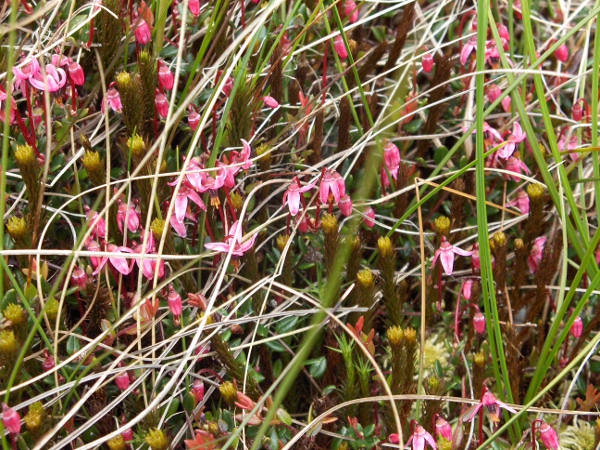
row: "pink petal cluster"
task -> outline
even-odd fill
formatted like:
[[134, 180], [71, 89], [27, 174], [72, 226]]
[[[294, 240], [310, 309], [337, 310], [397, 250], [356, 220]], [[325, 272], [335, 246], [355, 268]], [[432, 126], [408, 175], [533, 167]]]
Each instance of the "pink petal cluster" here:
[[341, 60], [345, 60], [348, 56], [348, 52], [345, 45], [344, 41], [341, 35], [337, 35], [334, 39], [334, 48], [336, 52]]
[[514, 414], [518, 413], [515, 409], [500, 401], [491, 393], [487, 387], [484, 387], [484, 392], [480, 402], [469, 409], [462, 418], [463, 422], [471, 422], [482, 408], [487, 412], [494, 423], [498, 423], [500, 421], [499, 414], [501, 408]]
[[[519, 174], [527, 174], [527, 175], [531, 174], [531, 170], [528, 167], [523, 161], [516, 157], [510, 156], [507, 161], [505, 167], [507, 171], [512, 172]], [[508, 175], [508, 178], [518, 182], [521, 178], [515, 175]]]
[[2, 406], [3, 410], [2, 417], [2, 422], [4, 427], [12, 434], [18, 435], [21, 430], [21, 420], [20, 416], [17, 411], [7, 405], [3, 403]]
[[523, 131], [519, 123], [515, 122], [513, 126], [513, 130], [508, 137], [507, 144], [502, 147], [498, 152], [498, 155], [500, 158], [507, 159], [513, 154], [516, 148], [516, 145], [524, 141], [526, 137], [526, 135]]
[[439, 258], [444, 271], [447, 275], [452, 275], [453, 271], [454, 260], [455, 254], [462, 256], [472, 256], [474, 251], [466, 251], [459, 248], [450, 244], [444, 236], [442, 236], [442, 241], [439, 248], [435, 251], [433, 260], [431, 265], [434, 265]]
[[231, 226], [228, 233], [229, 233], [225, 238], [224, 242], [216, 242], [204, 244], [208, 249], [223, 253], [227, 253], [231, 252], [233, 256], [241, 256], [253, 247], [257, 234], [254, 234], [249, 240], [243, 241], [241, 228], [239, 221], [235, 221]]
[[383, 187], [387, 187], [390, 185], [390, 181], [388, 177], [388, 172], [394, 180], [397, 180], [398, 173], [401, 161], [400, 151], [399, 151], [398, 147], [388, 140], [385, 144], [383, 152], [384, 160], [384, 164], [381, 169], [380, 174], [381, 179]]
[[163, 89], [168, 90], [172, 90], [174, 85], [174, 75], [166, 64], [161, 60], [159, 60], [158, 65], [158, 78], [159, 84]]
[[350, 23], [354, 23], [358, 20], [359, 16], [359, 9], [357, 5], [354, 0], [345, 0], [343, 4], [344, 6], [344, 16], [347, 17]]
[[332, 169], [324, 169], [322, 175], [319, 190], [319, 194], [321, 202], [324, 205], [335, 202], [336, 204], [339, 203], [341, 197], [345, 195], [346, 191], [345, 186], [345, 182], [343, 178], [339, 173]]
[[529, 213], [530, 207], [530, 198], [524, 190], [519, 190], [517, 193], [517, 197], [513, 200], [508, 202], [507, 206], [515, 207], [524, 215]]
[[428, 446], [435, 450], [437, 449], [436, 443], [431, 434], [424, 429], [421, 425], [417, 423], [412, 434], [405, 445], [408, 446], [412, 444], [411, 448], [414, 450], [424, 450]]
[[146, 21], [142, 18], [138, 18], [135, 27], [135, 32], [134, 30], [136, 42], [140, 45], [146, 45], [151, 41], [152, 37], [152, 32], [150, 27]]
[[541, 261], [542, 260], [543, 252], [547, 239], [547, 238], [543, 236], [535, 239], [531, 252], [527, 260], [528, 266], [531, 273], [535, 273], [536, 272]]
[[301, 187], [299, 179], [295, 177], [290, 184], [283, 197], [283, 203], [288, 205], [289, 211], [291, 216], [296, 216], [299, 211], [301, 198], [301, 194], [309, 191], [315, 187], [317, 183], [317, 180], [314, 180], [313, 182]]
[[543, 420], [539, 428], [540, 432], [540, 438], [545, 447], [549, 450], [559, 450], [559, 441], [558, 436], [555, 430], [549, 424], [544, 421]]
[[179, 293], [173, 288], [172, 284], [169, 284], [169, 293], [167, 299], [169, 308], [172, 314], [176, 317], [180, 317], [182, 313], [182, 299]]
[[135, 206], [129, 205], [125, 203], [119, 199], [118, 202], [117, 220], [117, 224], [122, 234], [123, 232], [125, 223], [127, 224], [127, 228], [130, 232], [135, 233], [139, 229], [140, 225], [140, 216], [141, 212]]

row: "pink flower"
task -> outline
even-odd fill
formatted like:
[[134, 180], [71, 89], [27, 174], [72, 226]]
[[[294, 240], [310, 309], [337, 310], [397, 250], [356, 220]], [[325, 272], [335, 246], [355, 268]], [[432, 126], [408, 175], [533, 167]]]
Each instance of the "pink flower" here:
[[9, 407], [4, 402], [1, 407], [3, 407], [2, 422], [5, 428], [12, 434], [16, 435], [20, 433], [21, 429], [21, 420], [20, 416], [17, 411]]
[[279, 103], [273, 97], [269, 96], [264, 96], [263, 99], [264, 104], [268, 106], [270, 108], [274, 109], [279, 107]]
[[136, 42], [140, 45], [145, 45], [150, 42], [152, 37], [152, 33], [150, 27], [146, 21], [142, 18], [138, 18], [138, 20], [135, 29], [135, 36]]
[[[4, 102], [9, 99], [10, 104], [9, 123], [12, 124], [15, 119], [16, 104], [13, 98], [7, 94], [3, 86], [0, 85], [0, 104]], [[6, 104], [0, 106], [0, 119], [3, 123], [5, 120], [6, 112], [5, 110]], [[10, 88], [12, 94], [12, 85]]]
[[[99, 245], [97, 241], [93, 240], [90, 240], [86, 243], [86, 247], [88, 251], [93, 252], [97, 252], [101, 251], [100, 245]], [[90, 256], [90, 261], [93, 267], [97, 268], [100, 263], [101, 260], [99, 256]]]
[[480, 312], [476, 312], [473, 318], [473, 324], [475, 331], [479, 334], [480, 334], [484, 333], [486, 325], [486, 319], [484, 315]]
[[241, 256], [253, 246], [257, 236], [255, 233], [249, 240], [242, 241], [241, 226], [239, 225], [239, 221], [235, 221], [231, 227], [228, 234], [225, 238], [225, 242], [205, 243], [205, 247], [218, 252], [227, 253], [231, 252], [235, 256]]
[[442, 417], [437, 414], [433, 417], [436, 417], [436, 420], [434, 432], [435, 436], [439, 439], [440, 437], [452, 442], [452, 428], [448, 422]]
[[115, 379], [115, 383], [120, 390], [123, 391], [127, 390], [129, 388], [131, 380], [129, 373], [126, 371], [118, 375]]
[[425, 73], [429, 73], [433, 70], [434, 64], [434, 60], [433, 56], [429, 53], [427, 53], [422, 56], [422, 67]]
[[138, 229], [140, 225], [140, 218], [138, 213], [134, 207], [124, 203], [119, 199], [118, 201], [117, 224], [121, 232], [123, 233], [124, 225], [127, 218], [127, 227], [131, 233], [135, 233]]
[[159, 115], [164, 118], [166, 118], [168, 114], [169, 106], [168, 100], [167, 99], [165, 95], [159, 92], [157, 92], [155, 96], [155, 106]]
[[515, 207], [518, 208], [521, 214], [528, 214], [530, 209], [530, 201], [529, 197], [525, 191], [519, 190], [517, 193], [517, 198], [507, 203], [507, 206]]
[[459, 248], [451, 244], [446, 240], [445, 236], [442, 236], [442, 241], [439, 249], [435, 251], [432, 263], [434, 266], [439, 256], [444, 272], [448, 275], [452, 275], [453, 272], [454, 256], [456, 254], [463, 256], [472, 256], [474, 251], [466, 251]]
[[110, 106], [113, 111], [118, 112], [122, 111], [122, 105], [119, 92], [113, 87], [112, 87], [107, 90], [105, 100], [102, 105], [102, 111], [104, 112], [105, 104], [106, 102]]
[[464, 45], [462, 49], [460, 58], [460, 62], [464, 65], [467, 61], [472, 52], [477, 49], [477, 35], [472, 35], [467, 44]]
[[104, 218], [100, 217], [97, 212], [93, 211], [86, 205], [84, 205], [84, 212], [85, 212], [88, 225], [92, 228], [91, 235], [100, 238], [106, 238], [106, 226]]
[[[187, 234], [183, 218], [179, 220], [174, 213], [170, 218], [170, 223], [173, 228], [177, 233], [181, 237], [185, 238]], [[186, 209], [184, 217], [195, 222], [197, 222], [196, 218], [191, 214], [188, 207], [188, 209]]]
[[500, 421], [499, 414], [501, 408], [515, 414], [518, 412], [515, 409], [500, 401], [491, 393], [487, 387], [484, 387], [484, 392], [480, 403], [468, 409], [461, 420], [464, 422], [470, 422], [474, 418], [481, 408], [485, 407], [485, 409], [494, 423], [498, 423]]
[[582, 319], [578, 316], [573, 323], [571, 327], [570, 332], [573, 337], [578, 339], [582, 336], [583, 332], [584, 325]]
[[182, 299], [180, 295], [173, 288], [172, 284], [169, 284], [169, 292], [167, 300], [169, 308], [172, 314], [176, 317], [180, 317], [182, 313]]
[[191, 106], [189, 107], [188, 108], [188, 124], [194, 132], [197, 128], [201, 118], [200, 114], [193, 108]]
[[289, 187], [284, 194], [283, 199], [283, 204], [287, 203], [289, 210], [291, 216], [296, 216], [299, 210], [301, 198], [301, 194], [307, 192], [316, 186], [317, 180], [302, 187], [300, 186], [300, 182], [296, 176], [291, 182]]
[[[100, 263], [93, 273], [93, 275], [97, 275], [101, 270], [104, 266], [108, 260], [113, 266], [117, 271], [124, 275], [129, 275], [133, 268], [133, 264], [128, 263], [127, 259], [122, 257], [116, 256], [110, 256], [108, 257], [103, 257]], [[117, 246], [113, 244], [107, 244], [107, 251], [111, 253], [133, 253], [133, 250], [127, 247], [123, 246]]]
[[577, 161], [579, 159], [579, 155], [577, 152], [573, 152], [578, 146], [578, 139], [576, 135], [569, 132], [568, 127], [562, 130], [557, 144], [558, 148], [561, 152], [565, 151], [569, 152], [569, 156], [573, 161]]
[[507, 144], [498, 151], [498, 156], [504, 159], [508, 159], [514, 152], [516, 148], [516, 144], [520, 143], [525, 140], [526, 136], [518, 122], [515, 122], [513, 126], [513, 130], [508, 139]]
[[37, 89], [50, 92], [55, 92], [64, 87], [67, 77], [66, 73], [62, 68], [58, 68], [51, 64], [45, 65], [45, 78], [40, 70], [29, 78], [30, 84]]
[[345, 0], [344, 3], [344, 16], [347, 17], [350, 23], [354, 23], [358, 20], [359, 14], [359, 10], [357, 5], [354, 0]]
[[200, 1], [198, 0], [189, 0], [188, 3], [188, 7], [190, 11], [190, 12], [194, 17], [198, 17], [200, 14]]
[[189, 187], [185, 184], [182, 184], [178, 192], [175, 202], [174, 211], [175, 209], [175, 216], [178, 221], [182, 222], [186, 213], [188, 204], [188, 200], [192, 200], [201, 210], [206, 211], [206, 207], [197, 192]]
[[166, 64], [161, 60], [159, 60], [158, 75], [158, 80], [161, 87], [166, 90], [169, 90], [173, 89], [174, 81], [174, 75]]
[[334, 170], [324, 169], [323, 172], [319, 189], [320, 199], [322, 204], [327, 204], [334, 201], [338, 203], [340, 199], [345, 193], [345, 183], [341, 175]]
[[352, 213], [353, 204], [351, 199], [346, 193], [345, 195], [341, 197], [339, 202], [338, 205], [342, 214], [346, 217], [349, 217]]
[[413, 424], [417, 424], [416, 425], [413, 432], [411, 436], [408, 440], [406, 444], [407, 446], [412, 444], [412, 450], [424, 450], [428, 444], [432, 449], [436, 450], [437, 447], [435, 441], [430, 433], [428, 432], [420, 425], [414, 420], [411, 424], [411, 429]]
[[[165, 271], [164, 261], [160, 259], [148, 258], [141, 259], [136, 257], [135, 262], [142, 271], [143, 275], [150, 280], [154, 279], [157, 263], [158, 265], [158, 269], [157, 276], [160, 280], [164, 275]], [[146, 245], [146, 251], [143, 255], [149, 254], [153, 254], [155, 251], [154, 241], [151, 233], [149, 233], [150, 237]], [[138, 245], [134, 240], [133, 245], [133, 251], [137, 254], [142, 254], [143, 245]]]
[[508, 28], [503, 24], [499, 24], [498, 27], [498, 33], [501, 39], [507, 43], [510, 41], [510, 34]]
[[388, 440], [391, 444], [399, 444], [399, 436], [397, 433], [393, 433], [389, 435]]
[[375, 213], [373, 209], [369, 206], [366, 206], [364, 210], [364, 216], [363, 218], [365, 226], [369, 228], [373, 228], [375, 225]]
[[396, 179], [401, 161], [400, 153], [398, 147], [391, 142], [387, 141], [384, 147], [383, 153], [384, 159], [384, 163], [393, 179]]
[[46, 372], [50, 371], [51, 370], [55, 367], [55, 360], [53, 356], [45, 348], [44, 353], [44, 358], [42, 362], [42, 369]]
[[569, 51], [567, 46], [564, 43], [561, 45], [555, 50], [554, 55], [557, 59], [563, 63], [567, 62], [569, 58]]
[[[516, 157], [510, 156], [506, 163], [506, 170], [512, 172], [522, 174], [520, 173], [531, 174], [530, 170], [525, 163]], [[514, 181], [520, 181], [520, 177], [513, 175], [508, 175], [508, 178]]]
[[334, 39], [334, 48], [336, 52], [341, 60], [345, 60], [348, 56], [348, 52], [345, 45], [344, 41], [341, 35], [337, 35]]
[[65, 55], [61, 55], [61, 54], [56, 53], [51, 56], [51, 64], [55, 66], [56, 67], [61, 67], [68, 66], [72, 61], [73, 63], [72, 59]]
[[74, 61], [70, 61], [68, 68], [68, 73], [70, 78], [75, 85], [79, 86], [83, 85], [85, 81], [85, 77], [83, 69], [80, 64]]
[[547, 238], [543, 236], [535, 239], [531, 252], [527, 260], [528, 266], [531, 273], [535, 273], [537, 270], [540, 262], [542, 261], [543, 251]]
[[540, 438], [545, 447], [549, 450], [559, 450], [559, 443], [558, 436], [556, 432], [549, 424], [542, 420], [539, 430], [540, 430]]
[[13, 67], [13, 73], [15, 77], [15, 84], [18, 84], [20, 90], [23, 94], [26, 89], [26, 82], [33, 76], [38, 74], [40, 70], [40, 65], [36, 59], [32, 59], [29, 63], [23, 65], [22, 68]]

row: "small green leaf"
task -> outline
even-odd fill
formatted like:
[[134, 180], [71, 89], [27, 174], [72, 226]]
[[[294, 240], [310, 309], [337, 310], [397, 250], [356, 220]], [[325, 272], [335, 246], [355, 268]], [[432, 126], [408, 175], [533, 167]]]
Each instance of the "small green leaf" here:
[[73, 355], [81, 349], [81, 345], [78, 339], [73, 335], [72, 335], [68, 337], [66, 347], [67, 352], [69, 355]]
[[285, 347], [280, 343], [277, 341], [269, 341], [265, 343], [268, 348], [275, 352], [283, 352], [285, 351]]
[[327, 365], [327, 361], [325, 357], [321, 357], [313, 359], [306, 361], [306, 365], [310, 365], [309, 372], [313, 377], [317, 379], [323, 376], [325, 372]]
[[289, 426], [291, 426], [292, 422], [292, 419], [288, 412], [282, 408], [278, 408], [276, 412], [276, 417], [282, 422]]
[[275, 327], [277, 334], [284, 334], [294, 330], [297, 326], [299, 320], [297, 316], [288, 316], [276, 324]]

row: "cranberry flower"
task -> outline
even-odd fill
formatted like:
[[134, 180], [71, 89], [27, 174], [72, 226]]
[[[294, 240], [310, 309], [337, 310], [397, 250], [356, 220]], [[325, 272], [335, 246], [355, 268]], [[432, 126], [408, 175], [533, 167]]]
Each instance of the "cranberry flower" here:
[[159, 60], [158, 66], [158, 80], [161, 87], [166, 90], [170, 90], [173, 89], [174, 83], [174, 75], [166, 64], [161, 60]]
[[62, 68], [58, 68], [51, 64], [45, 65], [45, 79], [41, 71], [41, 70], [34, 74], [29, 79], [30, 84], [34, 87], [42, 91], [55, 92], [64, 87], [67, 79], [67, 76], [65, 72]]
[[[531, 174], [531, 170], [528, 167], [523, 161], [516, 157], [510, 156], [507, 161], [505, 166], [507, 171], [512, 172], [519, 174], [523, 173], [528, 175]], [[508, 178], [514, 181], [520, 181], [520, 177], [515, 175], [507, 175]]]
[[517, 197], [513, 200], [508, 202], [506, 206], [517, 207], [522, 214], [528, 214], [530, 209], [530, 198], [524, 190], [519, 190], [517, 193]]
[[3, 410], [2, 417], [2, 422], [5, 428], [11, 433], [16, 435], [20, 433], [21, 429], [21, 419], [19, 413], [15, 410], [7, 405], [3, 403], [2, 406]]
[[149, 43], [152, 37], [152, 32], [150, 27], [147, 22], [143, 18], [139, 18], [135, 28], [135, 36], [136, 42], [140, 45], [145, 45]]
[[338, 203], [340, 199], [345, 193], [345, 182], [341, 175], [334, 170], [327, 169], [323, 169], [319, 191], [321, 203], [325, 205], [334, 201]]
[[[108, 257], [103, 257], [98, 267], [94, 270], [93, 275], [97, 275], [101, 270], [104, 266], [108, 260], [117, 271], [124, 275], [129, 275], [133, 268], [133, 262], [129, 263], [126, 258], [117, 256], [110, 256]], [[123, 246], [117, 246], [113, 244], [107, 244], [107, 251], [111, 253], [133, 253], [133, 249]]]
[[354, 0], [345, 0], [344, 3], [344, 16], [347, 17], [350, 23], [354, 23], [358, 20], [359, 14], [359, 10], [357, 5]]
[[102, 105], [102, 112], [106, 111], [105, 110], [105, 104], [107, 104], [116, 112], [120, 112], [122, 109], [122, 105], [119, 92], [113, 87], [111, 87], [106, 91], [106, 96]]
[[436, 413], [434, 416], [435, 422], [434, 435], [439, 439], [440, 437], [448, 441], [452, 441], [452, 429], [451, 425], [447, 422], [448, 421]]
[[15, 77], [15, 84], [17, 84], [22, 92], [24, 93], [26, 89], [26, 82], [33, 76], [39, 73], [40, 69], [40, 65], [36, 59], [32, 59], [30, 62], [22, 66], [21, 68], [13, 67], [13, 73]]
[[473, 251], [469, 251], [463, 250], [451, 244], [446, 240], [445, 236], [442, 236], [442, 241], [439, 249], [436, 250], [434, 256], [432, 263], [434, 266], [439, 256], [440, 261], [445, 273], [448, 275], [452, 275], [453, 271], [453, 267], [455, 254], [462, 256], [471, 256], [473, 253]]
[[512, 133], [508, 136], [507, 144], [498, 151], [498, 156], [504, 159], [508, 159], [514, 152], [516, 148], [516, 145], [520, 143], [525, 140], [526, 136], [518, 122], [515, 122], [514, 124]]
[[127, 227], [131, 233], [135, 233], [138, 229], [140, 225], [140, 217], [135, 207], [124, 203], [124, 202], [119, 199], [118, 201], [117, 222], [120, 231], [123, 233], [124, 229], [125, 222], [127, 222]]
[[535, 419], [532, 424], [532, 444], [536, 443], [535, 442], [535, 428], [537, 424], [539, 424], [540, 438], [545, 447], [549, 450], [559, 450], [559, 443], [558, 436], [556, 432], [548, 423], [543, 420], [539, 419]]
[[289, 187], [284, 194], [283, 199], [283, 203], [287, 203], [289, 210], [291, 216], [296, 216], [299, 210], [300, 202], [301, 198], [301, 194], [306, 192], [314, 188], [318, 180], [314, 180], [313, 182], [301, 187], [299, 179], [296, 176], [291, 182]]
[[242, 241], [241, 229], [239, 221], [235, 221], [231, 227], [228, 234], [225, 238], [225, 242], [216, 242], [204, 244], [209, 249], [224, 253], [228, 253], [230, 252], [235, 256], [242, 256], [253, 246], [257, 236], [255, 233], [249, 240]]
[[473, 35], [465, 45], [463, 46], [460, 57], [460, 62], [464, 65], [467, 61], [472, 52], [477, 49], [477, 36]]
[[411, 423], [411, 429], [414, 424], [414, 429], [411, 436], [407, 441], [406, 446], [411, 445], [412, 450], [424, 450], [428, 444], [433, 450], [437, 449], [436, 443], [432, 435], [428, 432], [417, 422], [414, 419]]
[[334, 48], [336, 52], [341, 60], [345, 60], [348, 56], [348, 52], [346, 48], [345, 44], [341, 35], [337, 35], [334, 39]]
[[388, 171], [394, 180], [396, 180], [398, 175], [399, 167], [401, 162], [401, 158], [400, 153], [398, 147], [391, 142], [387, 141], [383, 149], [384, 163], [385, 166], [381, 168], [381, 176], [382, 184], [386, 187], [390, 185], [387, 173]]
[[491, 393], [487, 387], [484, 387], [484, 392], [480, 402], [467, 410], [462, 419], [463, 422], [470, 422], [484, 406], [494, 424], [500, 421], [499, 415], [500, 409], [504, 409], [514, 414], [518, 413], [515, 409], [500, 401]]
[[182, 222], [187, 209], [188, 203], [188, 199], [193, 201], [201, 210], [206, 211], [206, 207], [197, 192], [189, 187], [185, 184], [182, 184], [178, 192], [177, 196], [175, 200], [175, 215], [178, 221]]

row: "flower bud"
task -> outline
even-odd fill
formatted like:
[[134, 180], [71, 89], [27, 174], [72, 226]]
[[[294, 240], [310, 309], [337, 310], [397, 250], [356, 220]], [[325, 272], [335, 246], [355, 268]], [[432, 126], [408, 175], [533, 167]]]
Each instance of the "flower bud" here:
[[551, 450], [555, 450], [559, 449], [559, 443], [558, 436], [555, 430], [547, 423], [543, 421], [540, 426], [540, 438], [546, 449]]
[[73, 285], [83, 288], [85, 287], [89, 280], [87, 273], [80, 267], [76, 267], [72, 274], [71, 279]]
[[582, 107], [580, 102], [578, 102], [573, 105], [572, 110], [572, 116], [573, 120], [578, 121], [582, 120], [583, 114], [583, 107]]
[[578, 316], [573, 323], [571, 327], [570, 332], [573, 337], [578, 339], [582, 336], [583, 332], [584, 325], [582, 319]]
[[198, 0], [192, 0], [188, 1], [188, 7], [190, 11], [190, 12], [194, 17], [198, 17], [200, 14], [200, 1]]
[[197, 128], [201, 118], [200, 114], [194, 109], [190, 106], [188, 109], [188, 124], [194, 132]]
[[79, 63], [72, 61], [69, 65], [68, 70], [68, 74], [74, 85], [81, 86], [85, 83], [85, 77], [83, 69]]
[[499, 98], [502, 93], [501, 89], [494, 83], [492, 83], [487, 87], [487, 91], [488, 101], [493, 102]]
[[473, 320], [473, 325], [475, 330], [478, 334], [482, 334], [485, 330], [486, 326], [486, 321], [485, 316], [480, 312], [478, 312], [474, 315]]
[[120, 390], [124, 391], [128, 389], [130, 385], [131, 379], [129, 374], [127, 370], [118, 375], [115, 379], [115, 383]]
[[280, 106], [277, 100], [270, 96], [264, 96], [263, 99], [264, 104], [270, 108], [274, 109]]
[[205, 389], [204, 383], [203, 382], [199, 380], [195, 380], [191, 389], [191, 392], [193, 396], [196, 403], [196, 404], [200, 402], [204, 399]]
[[434, 64], [434, 60], [433, 56], [429, 53], [427, 53], [422, 56], [422, 66], [423, 70], [425, 73], [429, 73], [433, 70]]
[[166, 90], [169, 90], [173, 89], [174, 83], [174, 75], [166, 64], [161, 60], [159, 61], [158, 76], [158, 80], [161, 87]]
[[353, 205], [351, 198], [346, 194], [345, 195], [341, 197], [339, 202], [338, 205], [341, 212], [345, 217], [349, 217], [352, 213], [352, 209]]
[[337, 35], [334, 39], [334, 48], [336, 52], [341, 60], [345, 60], [348, 56], [348, 52], [345, 45], [344, 41], [341, 35]]
[[159, 92], [155, 94], [155, 106], [158, 113], [162, 118], [166, 118], [168, 114], [169, 106], [168, 100], [167, 99], [165, 95]]
[[150, 27], [146, 21], [142, 18], [138, 18], [137, 24], [135, 28], [135, 36], [136, 42], [140, 45], [145, 45], [150, 42], [152, 37], [152, 33]]
[[449, 423], [445, 419], [440, 416], [438, 416], [436, 420], [435, 427], [435, 434], [436, 438], [441, 437], [449, 441], [452, 441], [452, 429]]
[[21, 420], [20, 416], [17, 411], [9, 407], [3, 403], [3, 407], [2, 422], [5, 428], [12, 434], [18, 435], [21, 430]]
[[172, 314], [176, 317], [180, 317], [182, 313], [182, 299], [180, 295], [176, 292], [171, 284], [169, 285], [168, 304], [169, 308]]
[[505, 112], [511, 112], [512, 110], [512, 100], [510, 95], [507, 95], [501, 102], [502, 107]]
[[567, 62], [569, 58], [569, 51], [567, 46], [564, 43], [561, 45], [555, 50], [554, 55], [557, 59], [563, 63]]
[[48, 350], [44, 350], [44, 359], [42, 362], [42, 367], [45, 373], [51, 370], [55, 367], [55, 360]]
[[112, 110], [119, 113], [122, 109], [122, 104], [119, 92], [113, 87], [112, 87], [107, 90], [105, 100], [102, 105], [102, 112], [106, 111], [105, 110], [105, 104], [108, 103]]
[[364, 224], [369, 228], [373, 228], [375, 225], [375, 213], [373, 209], [371, 207], [367, 206], [364, 210]]

